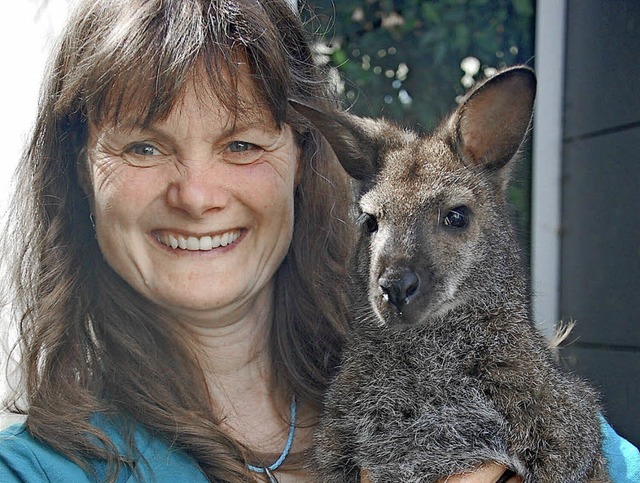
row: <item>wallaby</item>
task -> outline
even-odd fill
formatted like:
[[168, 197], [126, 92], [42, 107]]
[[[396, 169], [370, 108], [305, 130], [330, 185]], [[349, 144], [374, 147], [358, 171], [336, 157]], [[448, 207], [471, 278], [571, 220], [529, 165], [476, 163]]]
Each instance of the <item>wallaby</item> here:
[[507, 187], [511, 171], [530, 125], [537, 81], [532, 70], [521, 66], [504, 70], [475, 88], [444, 123], [427, 137], [380, 120], [361, 118], [345, 112], [331, 113], [293, 102], [294, 107], [314, 124], [328, 140], [346, 171], [360, 183], [358, 237], [353, 256], [354, 326], [340, 370], [329, 391], [316, 442], [314, 460], [322, 482], [358, 482], [359, 468], [365, 468], [372, 482], [433, 482], [492, 461], [507, 466], [529, 483], [609, 481], [601, 452], [600, 409], [597, 394], [582, 380], [561, 370], [545, 339], [531, 320], [528, 284], [508, 205]]

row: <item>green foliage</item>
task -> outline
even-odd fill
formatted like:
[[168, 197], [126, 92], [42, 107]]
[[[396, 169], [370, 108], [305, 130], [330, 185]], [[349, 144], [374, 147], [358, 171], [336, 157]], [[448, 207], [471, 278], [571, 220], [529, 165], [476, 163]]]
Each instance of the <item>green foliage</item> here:
[[[344, 104], [357, 114], [372, 117], [383, 116], [405, 125], [419, 126], [422, 130], [430, 130], [454, 107], [456, 102], [474, 82], [484, 77], [490, 70], [516, 64], [532, 65], [535, 10], [535, 0], [316, 0], [307, 0], [315, 16], [310, 25], [320, 36], [319, 49], [328, 67], [337, 69], [344, 83]], [[528, 156], [521, 165], [512, 192], [521, 231], [527, 234], [529, 227], [529, 179], [530, 165]], [[479, 70], [469, 77], [461, 67], [461, 61], [469, 57], [479, 60]]]
[[344, 94], [346, 103], [359, 115], [382, 116], [429, 130], [454, 105], [456, 98], [464, 94], [466, 89], [460, 81], [464, 74], [460, 65], [462, 59], [472, 56], [478, 59], [482, 66], [476, 80], [481, 77], [485, 67], [498, 68], [519, 63], [531, 63], [533, 46], [534, 0], [368, 0], [364, 1], [334, 0], [311, 0], [311, 7], [316, 15], [317, 31], [324, 33], [330, 66], [336, 67], [346, 82]]

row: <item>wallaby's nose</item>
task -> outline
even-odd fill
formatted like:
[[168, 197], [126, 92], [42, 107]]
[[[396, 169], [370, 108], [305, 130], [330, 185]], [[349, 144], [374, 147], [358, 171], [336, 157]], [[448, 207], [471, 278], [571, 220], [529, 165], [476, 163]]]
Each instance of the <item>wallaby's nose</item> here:
[[409, 299], [417, 290], [420, 282], [418, 277], [415, 272], [409, 269], [387, 271], [379, 279], [379, 285], [386, 300], [400, 310], [409, 300]]

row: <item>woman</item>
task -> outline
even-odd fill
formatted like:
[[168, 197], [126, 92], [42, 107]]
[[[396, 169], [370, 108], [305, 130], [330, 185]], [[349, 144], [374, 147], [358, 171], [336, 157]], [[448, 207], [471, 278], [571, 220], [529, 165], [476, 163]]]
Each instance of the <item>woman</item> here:
[[[290, 97], [334, 108], [331, 93], [314, 64], [301, 23], [284, 1], [130, 0], [82, 1], [65, 31], [44, 90], [33, 137], [19, 170], [22, 192], [15, 197], [13, 246], [25, 398], [26, 423], [3, 432], [0, 454], [0, 481], [8, 481], [314, 481], [305, 464], [323, 393], [337, 364], [348, 319], [344, 270], [351, 234], [347, 222], [347, 183], [323, 140], [287, 105]], [[490, 464], [460, 481], [496, 481], [505, 470]]]
[[[65, 31], [42, 98], [34, 135], [21, 167], [19, 203], [25, 203], [13, 246], [19, 251], [16, 271], [21, 306], [21, 332], [30, 435], [90, 471], [127, 472], [137, 456], [128, 439], [160, 441], [183, 449], [212, 481], [246, 481], [257, 475], [244, 464], [269, 465], [280, 455], [288, 434], [292, 401], [297, 411], [295, 436], [281, 481], [302, 481], [302, 452], [309, 447], [320, 400], [336, 361], [346, 321], [344, 270], [349, 233], [346, 222], [346, 184], [329, 152], [288, 108], [288, 97], [329, 99], [327, 86], [319, 81], [300, 22], [285, 2], [135, 1], [82, 1]], [[107, 464], [95, 469], [92, 460], [104, 460]], [[143, 463], [134, 467], [145, 476]], [[122, 436], [122, 448], [112, 438]]]

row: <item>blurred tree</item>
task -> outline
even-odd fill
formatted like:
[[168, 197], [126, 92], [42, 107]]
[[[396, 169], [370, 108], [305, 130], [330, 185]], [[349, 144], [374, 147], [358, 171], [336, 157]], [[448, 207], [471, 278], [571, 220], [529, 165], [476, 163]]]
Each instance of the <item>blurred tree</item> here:
[[[535, 5], [534, 0], [308, 0], [311, 13], [302, 11], [312, 30], [320, 36], [316, 45], [319, 58], [340, 78], [340, 91], [346, 105], [356, 114], [373, 117], [380, 116], [427, 131], [433, 128], [475, 82], [508, 65], [523, 64], [531, 65], [533, 60]], [[512, 200], [516, 206], [518, 222], [526, 242], [529, 230], [530, 157], [525, 155], [511, 190]]]
[[[310, 4], [316, 16], [315, 30], [324, 34], [317, 48], [326, 63], [338, 69], [345, 82], [344, 91], [345, 100], [357, 114], [373, 116], [383, 115], [388, 118], [429, 129], [450, 110], [457, 98], [488, 70], [518, 63], [531, 63], [533, 55], [534, 0], [369, 0], [361, 1], [339, 0], [311, 0]], [[461, 67], [462, 60], [467, 58], [478, 59], [466, 63], [472, 74], [466, 74]], [[473, 71], [477, 60], [480, 65]]]

